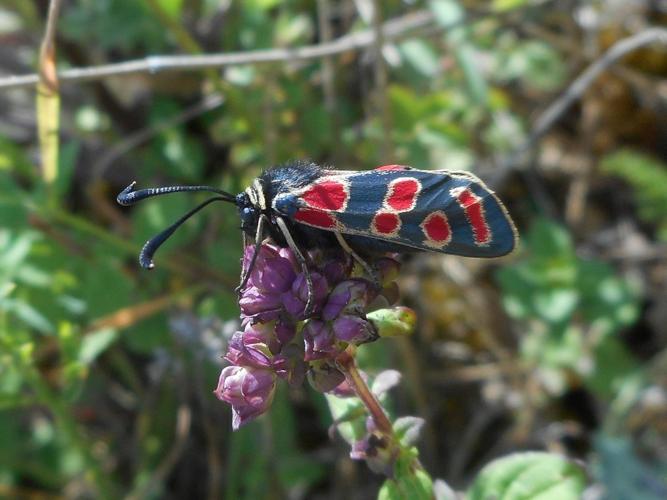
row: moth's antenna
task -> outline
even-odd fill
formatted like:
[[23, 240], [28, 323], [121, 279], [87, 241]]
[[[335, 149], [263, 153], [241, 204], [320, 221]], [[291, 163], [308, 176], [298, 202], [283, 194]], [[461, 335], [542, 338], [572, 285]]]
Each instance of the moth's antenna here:
[[[139, 261], [141, 266], [146, 269], [150, 269], [154, 268], [153, 257], [155, 253], [158, 249], [176, 230], [180, 226], [188, 219], [209, 204], [216, 201], [232, 201], [235, 199], [225, 192], [225, 196], [217, 196], [207, 200], [188, 212], [173, 224], [146, 242], [141, 251], [139, 257]], [[121, 195], [133, 186], [131, 184], [119, 197], [119, 204]], [[157, 188], [155, 191], [162, 189], [174, 189], [171, 187], [166, 188]], [[177, 186], [177, 188], [185, 187], [187, 186]], [[153, 196], [149, 194], [143, 197]], [[189, 189], [182, 189], [185, 191], [191, 190]], [[203, 189], [192, 189], [195, 190], [205, 190]], [[192, 186], [196, 188], [202, 186]], [[141, 190], [145, 192], [150, 190]], [[165, 193], [156, 193], [159, 194], [167, 194]], [[141, 191], [136, 192], [141, 194]]]
[[200, 185], [194, 186], [167, 186], [163, 187], [142, 189], [135, 191], [133, 190], [137, 182], [133, 182], [123, 190], [117, 197], [117, 202], [121, 205], [128, 206], [150, 197], [179, 192], [184, 192], [203, 191], [212, 192], [218, 194], [223, 201], [235, 202], [235, 197], [231, 194], [213, 187]]

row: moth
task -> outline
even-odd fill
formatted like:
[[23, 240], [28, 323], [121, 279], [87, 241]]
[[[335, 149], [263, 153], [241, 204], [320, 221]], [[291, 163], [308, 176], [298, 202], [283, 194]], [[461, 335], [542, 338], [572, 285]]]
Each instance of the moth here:
[[[329, 248], [338, 245], [350, 254], [373, 277], [373, 271], [363, 257], [375, 254], [427, 251], [486, 258], [503, 256], [514, 249], [518, 238], [516, 228], [502, 202], [480, 179], [471, 173], [441, 170], [427, 171], [400, 165], [389, 165], [366, 171], [347, 171], [327, 169], [311, 162], [297, 161], [269, 168], [256, 178], [248, 188], [235, 196], [211, 186], [171, 186], [136, 190], [134, 181], [118, 195], [117, 200], [121, 205], [131, 205], [146, 198], [179, 192], [205, 191], [217, 194], [187, 213], [144, 245], [138, 258], [142, 267], [152, 269], [154, 253], [186, 220], [209, 204], [218, 201], [232, 202], [237, 206], [245, 243], [254, 242], [255, 251], [249, 266], [242, 273], [239, 291], [246, 285], [261, 243], [268, 236], [278, 245], [292, 250], [303, 271], [312, 297], [312, 284], [304, 251], [313, 248]], [[310, 309], [310, 299], [305, 310]]]

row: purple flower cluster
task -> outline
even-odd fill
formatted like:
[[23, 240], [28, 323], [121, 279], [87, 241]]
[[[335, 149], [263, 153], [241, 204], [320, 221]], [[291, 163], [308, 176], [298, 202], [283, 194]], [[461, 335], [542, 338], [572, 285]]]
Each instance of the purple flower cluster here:
[[[368, 279], [353, 276], [355, 271], [352, 259], [343, 252], [325, 256], [322, 252], [314, 251], [308, 254], [310, 275], [312, 280], [314, 308], [308, 318], [304, 316], [309, 293], [306, 277], [300, 268], [291, 250], [264, 243], [260, 247], [258, 256], [240, 300], [242, 331], [237, 331], [230, 340], [225, 358], [231, 365], [223, 369], [215, 393], [218, 398], [233, 405], [233, 428], [237, 429], [267, 410], [272, 401], [278, 377], [292, 384], [301, 384], [306, 376], [313, 387], [322, 392], [346, 393], [345, 376], [336, 366], [335, 359], [350, 344], [357, 345], [378, 339], [378, 326], [367, 318], [367, 310], [383, 296], [385, 303], [393, 301], [397, 295], [394, 280], [398, 273], [398, 262], [385, 256], [373, 262], [381, 282], [381, 290]], [[243, 268], [247, 269], [255, 248], [249, 245], [244, 251]]]

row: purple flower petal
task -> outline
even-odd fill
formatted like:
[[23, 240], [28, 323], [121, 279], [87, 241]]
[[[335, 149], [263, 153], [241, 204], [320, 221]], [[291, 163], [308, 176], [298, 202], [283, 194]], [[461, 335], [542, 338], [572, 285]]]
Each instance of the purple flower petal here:
[[331, 320], [340, 314], [344, 311], [362, 313], [375, 296], [372, 285], [369, 281], [358, 278], [352, 278], [344, 281], [338, 284], [329, 295], [327, 302], [324, 307], [322, 315], [323, 319], [327, 320]]
[[[305, 319], [303, 316], [309, 296], [307, 281], [304, 274], [299, 274], [293, 283], [290, 291], [282, 295], [282, 303], [288, 313], [295, 318], [301, 319]], [[328, 291], [328, 285], [326, 280], [320, 273], [312, 272], [311, 277], [313, 284], [313, 304], [314, 302], [313, 312], [315, 313], [321, 310], [323, 302], [327, 295]]]
[[344, 315], [337, 318], [334, 322], [332, 328], [335, 336], [338, 340], [350, 343], [358, 344], [366, 342], [378, 336], [377, 335], [372, 325], [367, 321], [361, 317], [348, 315]]
[[269, 294], [256, 287], [252, 286], [243, 290], [239, 303], [242, 315], [253, 319], [256, 321], [270, 321], [279, 317], [281, 308], [281, 302], [280, 295]]
[[230, 340], [227, 353], [224, 359], [235, 365], [250, 366], [260, 368], [268, 368], [272, 361], [268, 347], [264, 344], [246, 344], [245, 333], [236, 331]]
[[309, 320], [302, 332], [304, 343], [305, 352], [304, 357], [305, 362], [329, 357], [341, 351], [335, 344], [335, 339], [330, 327], [324, 322], [317, 320]]
[[288, 344], [294, 337], [296, 333], [296, 325], [286, 321], [280, 320], [276, 323], [275, 330], [275, 334], [278, 341], [283, 345]]
[[217, 389], [213, 392], [220, 399], [232, 405], [233, 413], [232, 427], [236, 430], [266, 411], [272, 402], [275, 390], [275, 375], [272, 371], [268, 370], [237, 366], [228, 366], [221, 371]]

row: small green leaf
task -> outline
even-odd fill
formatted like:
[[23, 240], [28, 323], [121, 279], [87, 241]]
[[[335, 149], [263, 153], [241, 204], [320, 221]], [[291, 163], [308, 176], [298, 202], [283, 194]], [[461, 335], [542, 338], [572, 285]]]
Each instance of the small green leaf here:
[[403, 449], [394, 467], [394, 478], [385, 481], [378, 494], [378, 500], [401, 500], [405, 499], [416, 500], [433, 500], [433, 483], [428, 473], [419, 466], [417, 460], [417, 452], [415, 448]]
[[474, 482], [467, 496], [467, 500], [487, 500], [491, 499], [514, 500], [579, 500], [587, 483], [584, 472], [579, 466], [558, 455], [540, 452], [526, 452], [513, 454], [493, 461], [482, 470]]
[[486, 107], [488, 106], [488, 87], [483, 75], [478, 65], [479, 58], [473, 46], [467, 43], [462, 43], [455, 49], [455, 56], [464, 74], [467, 84], [467, 89], [471, 98], [476, 105]]
[[114, 329], [108, 328], [94, 332], [83, 337], [80, 347], [78, 358], [78, 361], [85, 365], [89, 365], [117, 339], [118, 335], [117, 331]]
[[405, 41], [399, 45], [399, 49], [404, 60], [416, 71], [420, 74], [426, 77], [431, 77], [438, 73], [440, 69], [440, 62], [437, 54], [429, 44], [422, 40], [413, 39]]
[[362, 406], [360, 401], [356, 398], [341, 398], [328, 394], [324, 394], [330, 410], [331, 415], [337, 423], [336, 429], [344, 440], [351, 445], [355, 442], [363, 438], [366, 433], [365, 422], [365, 412], [361, 411]]
[[429, 8], [433, 13], [438, 23], [442, 26], [447, 27], [451, 27], [452, 25], [460, 23], [464, 17], [464, 10], [456, 0], [433, 0], [429, 2]]

